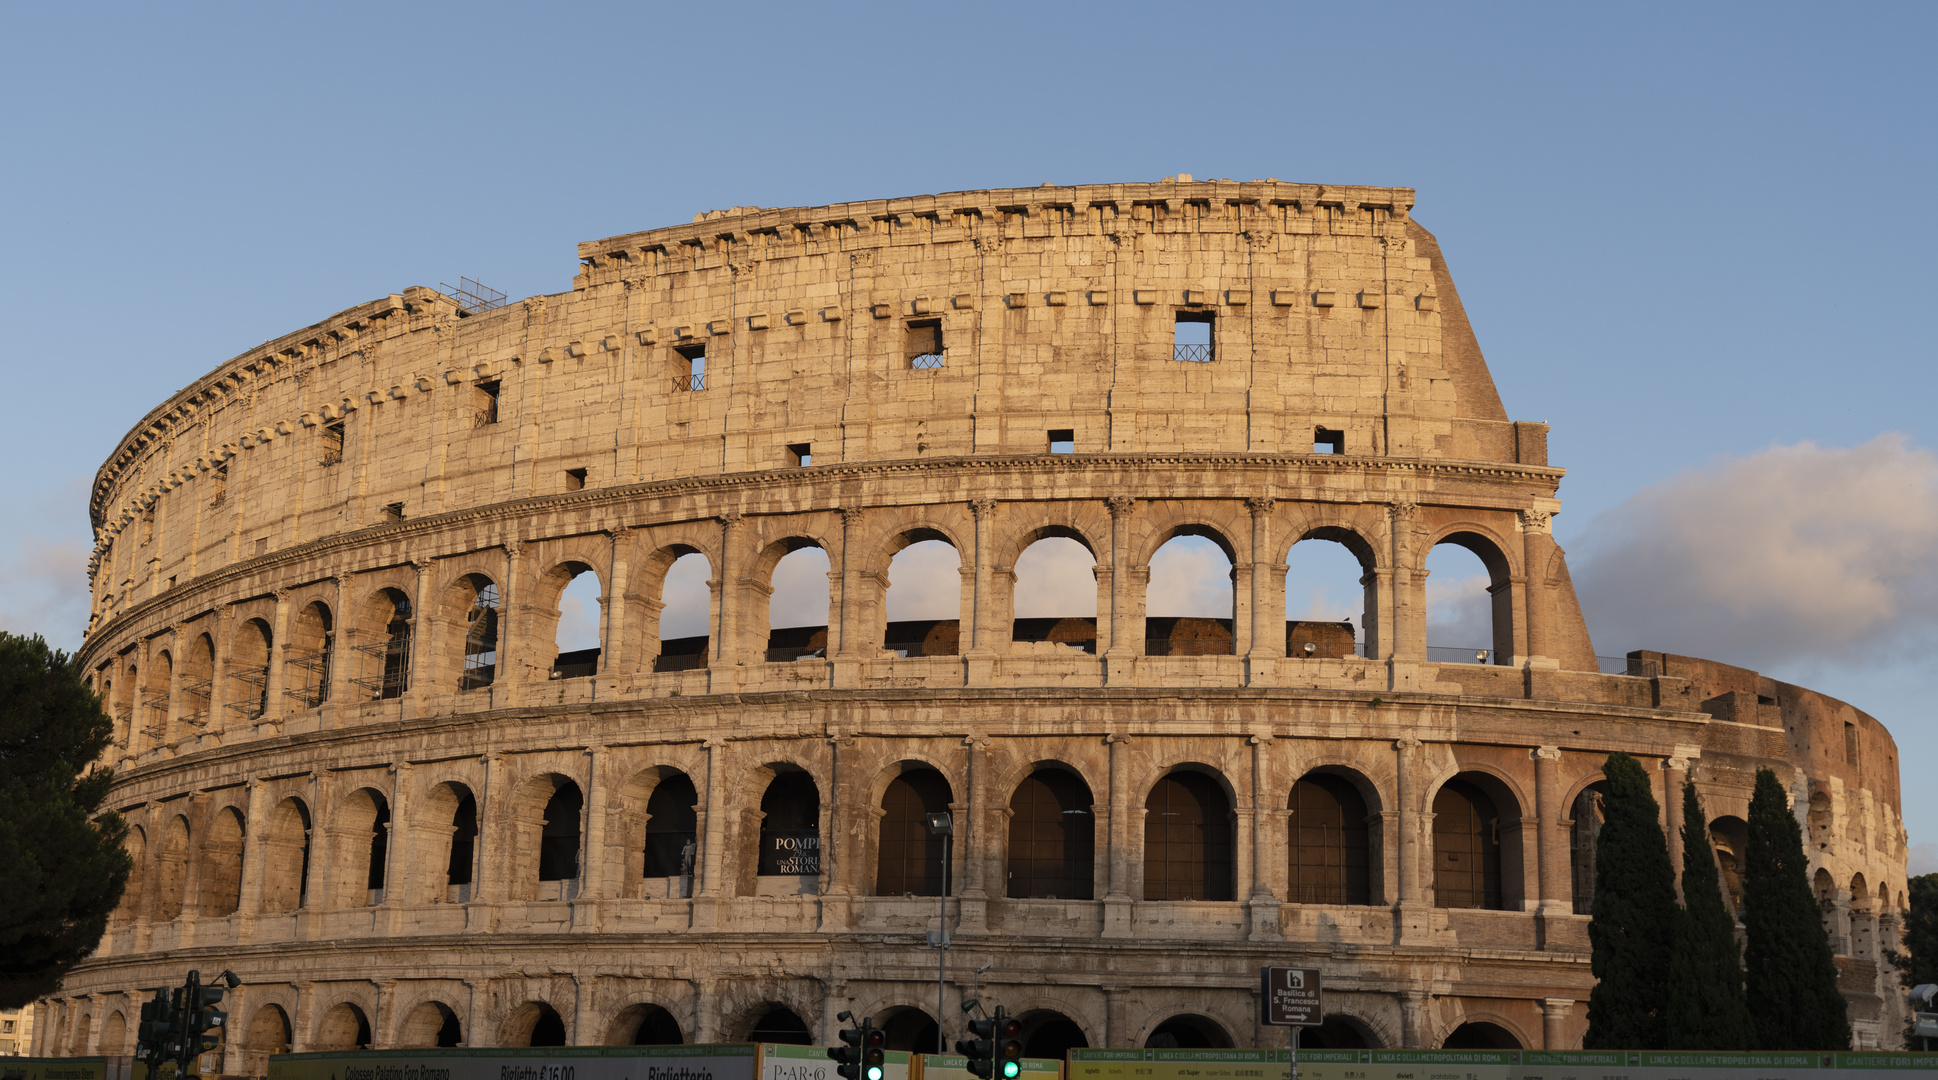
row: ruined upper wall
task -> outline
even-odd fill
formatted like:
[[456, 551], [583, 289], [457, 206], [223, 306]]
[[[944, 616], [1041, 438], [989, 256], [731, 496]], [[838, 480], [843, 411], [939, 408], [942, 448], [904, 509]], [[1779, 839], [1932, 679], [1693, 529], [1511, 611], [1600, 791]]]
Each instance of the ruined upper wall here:
[[[1313, 455], [1318, 431], [1334, 432], [1344, 458], [1504, 463], [1552, 489], [1543, 424], [1508, 423], [1431, 235], [1409, 220], [1412, 191], [1271, 183], [1187, 182], [974, 192], [803, 209], [712, 212], [691, 224], [582, 244], [575, 288], [470, 316], [437, 291], [418, 288], [355, 308], [232, 359], [143, 418], [99, 472], [91, 506], [100, 564], [121, 591], [154, 587], [256, 554], [381, 522], [573, 489], [790, 467], [805, 447], [815, 464], [1047, 453], [1050, 431], [1070, 431], [1079, 454]], [[1180, 319], [1213, 324], [1208, 362], [1179, 361], [1173, 343]], [[940, 334], [940, 361], [910, 364], [927, 333]], [[704, 380], [691, 379], [694, 354], [704, 353]]]

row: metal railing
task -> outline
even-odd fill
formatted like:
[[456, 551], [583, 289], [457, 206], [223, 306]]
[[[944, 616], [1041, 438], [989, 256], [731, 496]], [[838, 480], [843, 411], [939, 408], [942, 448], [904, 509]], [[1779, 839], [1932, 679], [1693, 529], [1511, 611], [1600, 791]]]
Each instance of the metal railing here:
[[708, 667], [708, 655], [704, 652], [684, 654], [662, 655], [655, 658], [653, 668], [654, 672], [672, 672], [703, 669]]
[[946, 656], [959, 656], [959, 642], [954, 640], [944, 641], [896, 642], [886, 643], [885, 648], [894, 650], [900, 658]]
[[765, 661], [771, 663], [791, 662], [798, 659], [825, 656], [825, 646], [798, 646], [796, 647], [770, 648], [765, 651]]
[[1480, 647], [1450, 647], [1429, 645], [1426, 649], [1429, 662], [1450, 663], [1483, 664], [1493, 663], [1497, 658], [1494, 650]]
[[1597, 655], [1595, 659], [1602, 674], [1624, 675], [1638, 677], [1651, 678], [1660, 675], [1657, 661], [1626, 657], [1610, 657]]
[[1180, 362], [1206, 363], [1213, 360], [1213, 350], [1211, 344], [1175, 344], [1173, 359]]
[[706, 377], [704, 372], [673, 376], [671, 382], [673, 392], [700, 392], [706, 390], [705, 381]]
[[930, 353], [914, 356], [909, 359], [909, 367], [913, 370], [934, 370], [944, 368], [944, 355], [940, 353]]
[[1297, 884], [1288, 887], [1288, 898], [1290, 902], [1300, 904], [1364, 905], [1372, 903], [1367, 889], [1361, 888], [1355, 889], [1343, 884]]

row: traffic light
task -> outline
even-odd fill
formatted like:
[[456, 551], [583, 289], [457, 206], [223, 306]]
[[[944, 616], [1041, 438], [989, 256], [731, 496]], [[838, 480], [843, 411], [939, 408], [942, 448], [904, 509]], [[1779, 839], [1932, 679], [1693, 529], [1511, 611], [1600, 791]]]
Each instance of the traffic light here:
[[1022, 1027], [1020, 1019], [1007, 1016], [1000, 1006], [995, 1015], [997, 1030], [995, 1053], [996, 1070], [999, 1080], [1017, 1080], [1022, 1071], [1023, 1045], [1021, 1037]]
[[[837, 1062], [837, 1074], [846, 1080], [860, 1080], [865, 1036], [873, 1028], [869, 1018], [864, 1018], [857, 1027], [840, 1029], [839, 1038], [844, 1045], [828, 1048], [826, 1052], [829, 1058]], [[838, 1014], [838, 1019], [847, 1022], [853, 1021], [853, 1014], [847, 1010]]]
[[[184, 1020], [182, 1070], [186, 1074], [193, 1059], [218, 1047], [221, 1043], [227, 1013], [217, 1007], [226, 992], [226, 987], [199, 985], [199, 972], [191, 971], [184, 992], [186, 1000], [186, 1016]], [[224, 977], [233, 985], [236, 980], [232, 973], [225, 972]]]
[[153, 998], [142, 1003], [138, 1030], [136, 1059], [148, 1064], [152, 1073], [168, 1055], [166, 1048], [171, 1041], [175, 1022], [170, 991], [165, 988], [155, 990]]
[[863, 1080], [883, 1080], [885, 1073], [885, 1031], [874, 1027], [871, 1017], [863, 1020], [862, 1032]]
[[987, 1080], [993, 1075], [994, 1042], [1000, 1019], [1005, 1016], [1000, 1006], [996, 1011], [995, 1018], [971, 1020], [968, 1025], [972, 1038], [957, 1040], [956, 1051], [967, 1058], [966, 1068], [973, 1076]]

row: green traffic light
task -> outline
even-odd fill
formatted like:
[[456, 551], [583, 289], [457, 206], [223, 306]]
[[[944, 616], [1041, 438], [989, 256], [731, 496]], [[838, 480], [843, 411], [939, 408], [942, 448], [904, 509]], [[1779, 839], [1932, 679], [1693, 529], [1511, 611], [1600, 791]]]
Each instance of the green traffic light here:
[[1003, 1065], [1003, 1075], [1006, 1080], [1013, 1080], [1020, 1075], [1020, 1064], [1014, 1061], [1006, 1061]]
[[867, 1070], [867, 1080], [882, 1080], [885, 1071], [879, 1066], [869, 1066]]

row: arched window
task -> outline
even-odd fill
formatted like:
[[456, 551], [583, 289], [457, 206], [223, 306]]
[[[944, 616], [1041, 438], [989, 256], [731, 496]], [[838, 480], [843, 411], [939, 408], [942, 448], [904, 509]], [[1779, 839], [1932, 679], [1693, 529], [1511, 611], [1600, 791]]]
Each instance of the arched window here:
[[772, 884], [758, 884], [755, 891], [780, 893], [811, 892], [820, 872], [819, 798], [817, 785], [807, 773], [792, 769], [778, 772], [768, 785], [762, 797], [756, 870], [757, 878], [780, 879]]
[[1442, 1049], [1459, 1050], [1510, 1050], [1523, 1048], [1520, 1042], [1513, 1034], [1502, 1027], [1493, 1023], [1471, 1021], [1462, 1024], [1447, 1036], [1442, 1045]]
[[949, 851], [946, 837], [931, 835], [927, 827], [927, 815], [948, 812], [952, 790], [940, 773], [930, 768], [912, 767], [891, 781], [883, 795], [879, 834], [876, 896], [944, 896], [948, 885], [941, 863]]
[[653, 671], [660, 672], [690, 670], [708, 667], [709, 656], [711, 609], [711, 563], [704, 554], [686, 549], [669, 567], [663, 582], [660, 599], [663, 605], [658, 618], [659, 653], [653, 664]]
[[1578, 915], [1591, 914], [1596, 882], [1596, 854], [1603, 817], [1601, 801], [1607, 784], [1598, 780], [1583, 790], [1574, 801], [1570, 830], [1571, 856], [1571, 877], [1573, 889], [1573, 912]]
[[324, 702], [328, 695], [333, 637], [333, 622], [330, 609], [319, 600], [304, 606], [297, 615], [285, 659], [284, 694], [299, 708], [313, 708]]
[[409, 598], [400, 589], [386, 588], [377, 593], [366, 606], [364, 624], [376, 631], [374, 639], [357, 646], [358, 653], [362, 654], [361, 673], [355, 680], [372, 701], [399, 698], [408, 690], [410, 682], [413, 609]]
[[[1050, 643], [1092, 654], [1097, 653], [1098, 627], [1098, 588], [1095, 555], [1075, 536], [1048, 531], [1019, 554], [1014, 566], [1012, 641], [1026, 643]], [[1053, 653], [1055, 646], [1045, 646]]]
[[1325, 1016], [1320, 1026], [1301, 1029], [1300, 1048], [1325, 1049], [1363, 1049], [1378, 1048], [1380, 1044], [1362, 1023], [1347, 1016], [1335, 1014]]
[[880, 1025], [884, 1032], [886, 1050], [931, 1054], [938, 1045], [938, 1028], [935, 1020], [921, 1008], [909, 1007], [895, 1010], [884, 1017]]
[[167, 743], [179, 737], [179, 733], [167, 731], [167, 724], [170, 701], [173, 663], [171, 654], [164, 649], [156, 653], [146, 672], [147, 678], [142, 695], [144, 726], [148, 735], [159, 742]]
[[412, 1009], [400, 1030], [396, 1045], [401, 1048], [450, 1048], [462, 1045], [462, 1026], [454, 1010], [443, 1002], [427, 1000]]
[[1075, 774], [1060, 768], [1042, 768], [1032, 773], [1019, 784], [1011, 799], [1008, 840], [1007, 893], [1008, 897], [1089, 900], [1094, 896], [1095, 862], [1093, 797], [1090, 788]]
[[474, 796], [466, 789], [459, 799], [453, 813], [451, 839], [446, 871], [446, 899], [451, 902], [469, 902], [476, 856], [476, 840], [478, 835], [477, 804]]
[[226, 807], [216, 813], [203, 849], [200, 914], [210, 917], [223, 917], [235, 913], [239, 906], [244, 854], [245, 822], [234, 807]]
[[342, 1002], [330, 1008], [319, 1025], [313, 1050], [355, 1050], [368, 1049], [371, 1044], [371, 1029], [366, 1014], [358, 1005], [350, 1002]]
[[1294, 904], [1371, 904], [1370, 863], [1370, 839], [1365, 800], [1352, 783], [1337, 775], [1315, 771], [1300, 779], [1292, 788], [1288, 826], [1288, 900]]
[[310, 860], [311, 820], [306, 806], [300, 799], [289, 798], [282, 801], [272, 815], [264, 853], [263, 910], [268, 913], [296, 912], [307, 903], [306, 885]]
[[146, 838], [145, 832], [139, 826], [130, 826], [124, 842], [124, 849], [131, 859], [131, 869], [116, 911], [117, 916], [132, 919], [141, 912], [141, 899], [144, 879]]
[[529, 1001], [512, 1010], [503, 1023], [499, 1043], [504, 1046], [534, 1046], [541, 1047], [562, 1046], [566, 1045], [566, 1032], [562, 1017], [549, 1003], [542, 1001]]
[[170, 818], [163, 832], [162, 845], [158, 853], [158, 893], [154, 921], [167, 923], [177, 918], [183, 910], [187, 860], [190, 847], [190, 832], [187, 819], [179, 814]]
[[572, 562], [561, 567], [560, 572], [571, 575], [560, 595], [555, 640], [557, 652], [552, 668], [552, 679], [569, 679], [596, 676], [601, 651], [602, 609], [602, 587], [597, 573], [588, 564]]
[[271, 1055], [289, 1052], [292, 1038], [291, 1028], [287, 1015], [279, 1005], [268, 1002], [257, 1009], [246, 1030], [243, 1042], [245, 1073], [252, 1076], [266, 1076], [268, 1071], [268, 1059]]
[[1218, 1023], [1200, 1015], [1181, 1015], [1169, 1018], [1157, 1026], [1147, 1038], [1144, 1045], [1148, 1048], [1209, 1049], [1231, 1048], [1232, 1039]]
[[545, 806], [538, 855], [538, 881], [543, 882], [576, 880], [579, 875], [580, 821], [583, 810], [583, 798], [579, 785], [567, 779], [558, 786]]
[[1090, 1045], [1082, 1028], [1063, 1014], [1049, 1010], [1036, 1010], [1022, 1015], [1023, 1036], [1026, 1057], [1064, 1059], [1070, 1049], [1086, 1048]]
[[615, 1018], [609, 1029], [606, 1045], [679, 1045], [685, 1042], [684, 1035], [677, 1021], [669, 1011], [657, 1005], [643, 1003], [628, 1007]]
[[500, 600], [498, 587], [482, 574], [468, 574], [459, 582], [459, 592], [465, 607], [466, 629], [459, 686], [462, 691], [490, 687], [495, 679], [498, 663], [499, 613]]
[[101, 1053], [110, 1056], [120, 1056], [127, 1048], [127, 1037], [126, 1016], [119, 1010], [110, 1013], [103, 1027], [100, 1045]]
[[685, 886], [667, 892], [668, 897], [690, 895], [691, 880], [697, 856], [697, 790], [685, 773], [676, 773], [659, 780], [647, 801], [643, 872], [643, 877], [677, 879]]
[[1286, 557], [1285, 597], [1286, 655], [1294, 659], [1335, 659], [1358, 655], [1376, 656], [1378, 652], [1361, 650], [1370, 640], [1377, 613], [1377, 578], [1372, 571], [1370, 553], [1359, 553], [1365, 544], [1353, 535], [1332, 529], [1315, 530], [1293, 545]]
[[1473, 533], [1454, 533], [1434, 545], [1425, 561], [1428, 659], [1439, 662], [1475, 663], [1514, 664], [1512, 569], [1491, 540]]
[[1146, 598], [1145, 655], [1153, 656], [1231, 655], [1235, 650], [1233, 558], [1220, 541], [1207, 533], [1179, 531], [1151, 557]]
[[1492, 798], [1474, 783], [1457, 777], [1443, 785], [1433, 801], [1434, 868], [1435, 905], [1444, 908], [1503, 909], [1501, 842], [1501, 817]]
[[813, 1040], [808, 1026], [794, 1011], [782, 1006], [775, 1006], [765, 1012], [756, 1020], [748, 1034], [746, 1041], [758, 1043], [770, 1043], [796, 1045], [813, 1045]]
[[212, 697], [213, 643], [209, 634], [196, 635], [186, 651], [179, 686], [182, 696], [178, 715], [181, 722], [194, 732], [205, 728], [209, 718]]
[[340, 812], [341, 832], [332, 834], [341, 838], [337, 865], [340, 869], [335, 890], [337, 907], [357, 907], [381, 903], [389, 838], [390, 817], [387, 800], [381, 792], [371, 788], [360, 788], [343, 800]]
[[233, 652], [226, 670], [233, 683], [227, 705], [245, 720], [262, 716], [268, 709], [267, 693], [268, 665], [273, 642], [269, 625], [261, 619], [250, 619], [237, 628]]
[[1161, 778], [1147, 797], [1144, 836], [1144, 900], [1202, 900], [1229, 901], [1234, 898], [1233, 818], [1230, 800], [1216, 781], [1202, 773], [1178, 770]]
[[1743, 895], [1742, 874], [1748, 843], [1748, 830], [1746, 821], [1739, 817], [1726, 816], [1715, 819], [1710, 825], [1710, 838], [1716, 854], [1721, 882], [1731, 912], [1740, 923], [1743, 916]]
[[[772, 593], [769, 599], [768, 618], [769, 634], [764, 657], [769, 662], [791, 662], [797, 659], [826, 656], [830, 586], [828, 554], [817, 546], [799, 546], [792, 549], [776, 563], [770, 578]], [[788, 541], [804, 545], [808, 541]]]
[[930, 530], [917, 530], [903, 538], [912, 541], [894, 556], [889, 566], [885, 610], [884, 648], [902, 657], [951, 656], [959, 654], [960, 607], [962, 584], [960, 555], [950, 542]]

